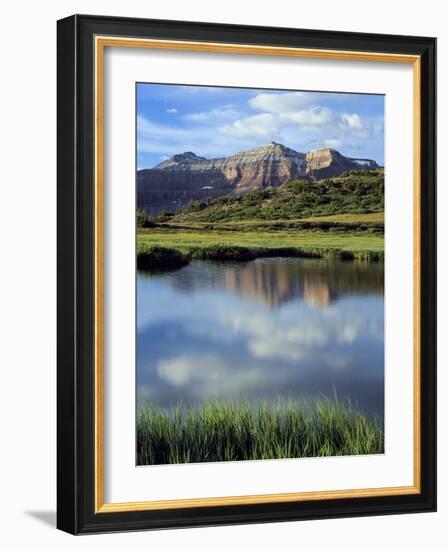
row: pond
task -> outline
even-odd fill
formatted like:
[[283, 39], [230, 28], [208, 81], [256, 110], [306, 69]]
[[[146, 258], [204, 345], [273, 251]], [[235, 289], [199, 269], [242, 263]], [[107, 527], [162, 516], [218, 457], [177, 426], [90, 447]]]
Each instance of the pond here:
[[156, 275], [137, 272], [137, 407], [150, 403], [166, 408], [179, 404], [196, 405], [213, 398], [254, 403], [261, 400], [273, 401], [279, 397], [295, 399], [337, 395], [339, 399], [349, 399], [367, 414], [383, 419], [384, 399], [384, 267], [381, 263], [291, 258], [265, 258], [249, 262], [229, 263], [194, 261], [180, 270]]

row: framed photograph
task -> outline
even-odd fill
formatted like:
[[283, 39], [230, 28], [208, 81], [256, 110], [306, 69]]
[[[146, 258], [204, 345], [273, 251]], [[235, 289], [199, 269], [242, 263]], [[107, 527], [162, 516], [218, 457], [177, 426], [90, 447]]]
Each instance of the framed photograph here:
[[434, 511], [436, 506], [436, 431], [435, 38], [74, 15], [58, 22], [58, 528], [73, 534]]

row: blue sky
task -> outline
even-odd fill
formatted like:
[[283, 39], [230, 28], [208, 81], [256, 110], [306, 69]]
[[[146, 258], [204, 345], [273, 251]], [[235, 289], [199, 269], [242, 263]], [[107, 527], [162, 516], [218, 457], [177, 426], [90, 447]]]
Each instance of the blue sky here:
[[228, 88], [137, 83], [137, 168], [151, 168], [174, 154], [190, 151], [207, 158], [226, 156], [275, 141], [301, 152], [327, 147], [333, 147], [348, 157], [371, 158], [384, 165], [384, 96], [377, 95]]

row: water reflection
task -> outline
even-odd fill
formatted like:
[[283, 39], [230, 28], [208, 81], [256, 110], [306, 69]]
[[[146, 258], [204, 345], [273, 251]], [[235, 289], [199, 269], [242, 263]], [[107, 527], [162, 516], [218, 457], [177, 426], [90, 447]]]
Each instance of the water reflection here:
[[148, 401], [167, 407], [180, 402], [193, 404], [212, 397], [241, 400], [275, 399], [279, 395], [293, 397], [332, 393], [334, 388], [340, 396], [348, 396], [367, 412], [383, 416], [384, 349], [383, 326], [383, 264], [276, 258], [237, 264], [195, 261], [182, 270], [155, 276], [137, 275], [137, 373], [138, 405]]

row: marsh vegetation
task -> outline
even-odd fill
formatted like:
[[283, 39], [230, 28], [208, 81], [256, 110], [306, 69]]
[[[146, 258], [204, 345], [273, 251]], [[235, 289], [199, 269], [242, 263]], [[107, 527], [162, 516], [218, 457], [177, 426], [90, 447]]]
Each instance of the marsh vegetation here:
[[178, 406], [168, 410], [149, 405], [141, 411], [137, 421], [137, 462], [141, 465], [293, 458], [379, 454], [384, 452], [383, 426], [378, 419], [369, 419], [348, 403], [342, 403], [335, 399], [318, 398], [312, 402], [284, 400], [280, 399], [273, 403], [263, 402], [252, 405], [246, 402], [239, 403], [219, 400], [207, 402], [196, 408]]

